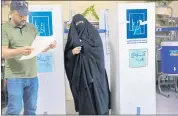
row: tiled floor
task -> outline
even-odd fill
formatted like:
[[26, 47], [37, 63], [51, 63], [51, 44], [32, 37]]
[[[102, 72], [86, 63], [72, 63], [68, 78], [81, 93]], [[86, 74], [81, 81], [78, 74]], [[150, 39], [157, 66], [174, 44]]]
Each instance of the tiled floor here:
[[170, 98], [167, 98], [161, 95], [157, 94], [157, 114], [178, 114], [178, 94], [171, 92], [170, 93]]
[[[157, 114], [178, 114], [178, 94], [171, 92], [170, 93], [170, 98], [167, 98], [159, 94], [157, 94]], [[74, 105], [73, 101], [67, 101], [67, 114], [78, 114], [75, 112]]]
[[[161, 95], [157, 94], [157, 114], [178, 114], [178, 94], [176, 95], [175, 93], [171, 92], [170, 94], [170, 98], [167, 98]], [[75, 112], [73, 100], [72, 102], [71, 100], [66, 102], [67, 108], [67, 114], [71, 114], [75, 115], [79, 114]], [[4, 108], [3, 111], [3, 115], [5, 111], [5, 110]]]

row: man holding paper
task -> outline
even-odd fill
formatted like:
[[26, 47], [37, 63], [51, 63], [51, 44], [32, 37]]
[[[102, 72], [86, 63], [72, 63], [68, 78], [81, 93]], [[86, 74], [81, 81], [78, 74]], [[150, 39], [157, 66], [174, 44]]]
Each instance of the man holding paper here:
[[[28, 3], [24, 1], [16, 1], [12, 0], [10, 6], [10, 20], [6, 23], [2, 25], [2, 57], [6, 59], [5, 72], [5, 76], [7, 79], [8, 99], [8, 103], [6, 115], [16, 115], [20, 114], [22, 107], [22, 102], [23, 100], [24, 108], [24, 115], [35, 115], [37, 105], [38, 83], [37, 72], [36, 57], [30, 58], [32, 59], [22, 60], [18, 60], [24, 55], [30, 55], [34, 49], [30, 47], [34, 40], [38, 34], [37, 30], [34, 25], [27, 23], [26, 24], [27, 15], [29, 14], [28, 7]], [[50, 44], [48, 48], [43, 51], [45, 52], [56, 47], [56, 41], [55, 41], [51, 44]]]

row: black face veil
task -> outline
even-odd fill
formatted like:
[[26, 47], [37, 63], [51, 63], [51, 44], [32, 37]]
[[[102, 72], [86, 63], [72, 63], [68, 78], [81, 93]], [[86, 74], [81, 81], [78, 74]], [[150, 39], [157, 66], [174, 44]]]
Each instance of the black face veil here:
[[[104, 56], [103, 45], [99, 34], [96, 29], [92, 26], [90, 22], [81, 15], [79, 14], [78, 14], [73, 17], [69, 31], [68, 38], [65, 48], [64, 54], [65, 58], [65, 66], [66, 72], [69, 82], [73, 97], [74, 98], [75, 106], [76, 111], [81, 115], [101, 115], [106, 114], [109, 112], [110, 106], [110, 94], [107, 76], [105, 68], [104, 60]], [[81, 52], [77, 55], [73, 55], [72, 50], [73, 49], [78, 46], [82, 46]]]

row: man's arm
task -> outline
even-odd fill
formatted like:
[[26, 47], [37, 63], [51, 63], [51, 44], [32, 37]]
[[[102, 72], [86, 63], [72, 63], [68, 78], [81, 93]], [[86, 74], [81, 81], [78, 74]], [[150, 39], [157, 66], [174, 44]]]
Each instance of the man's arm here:
[[10, 49], [8, 48], [9, 44], [9, 41], [7, 33], [3, 27], [2, 25], [2, 58], [7, 58], [5, 59], [10, 58], [11, 58], [16, 56], [20, 54], [21, 54], [21, 50], [19, 49]]
[[2, 56], [0, 57], [7, 59], [15, 57], [22, 54], [23, 55], [29, 55], [33, 49], [30, 47], [26, 46], [14, 49], [9, 49], [10, 40], [9, 40], [7, 32], [4, 27], [3, 25], [2, 27], [2, 36], [1, 41], [2, 39], [2, 46], [1, 44], [2, 50]]
[[9, 49], [8, 46], [2, 46], [2, 58], [3, 58], [7, 59], [12, 58], [21, 54], [21, 52], [20, 48], [14, 49]]
[[42, 52], [47, 52], [48, 50], [56, 48], [56, 40], [54, 40], [53, 43], [50, 44], [48, 48], [47, 48]]
[[1, 44], [2, 52], [2, 56], [0, 57], [5, 58], [7, 58], [16, 56], [18, 54], [18, 50], [14, 49], [11, 50], [8, 48], [9, 44], [9, 40], [7, 34], [7, 33], [2, 25], [2, 39], [1, 37], [2, 41], [2, 46]]

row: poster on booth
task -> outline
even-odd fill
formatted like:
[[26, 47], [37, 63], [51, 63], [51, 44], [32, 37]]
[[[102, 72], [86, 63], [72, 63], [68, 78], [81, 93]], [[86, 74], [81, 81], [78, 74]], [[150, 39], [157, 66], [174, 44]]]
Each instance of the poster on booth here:
[[41, 12], [30, 12], [29, 18], [29, 22], [35, 25], [39, 33], [39, 36], [51, 36], [53, 35], [52, 22], [52, 12], [50, 11], [45, 11]]
[[53, 53], [51, 52], [49, 53], [43, 53], [38, 55], [37, 58], [37, 65], [38, 71], [39, 73], [48, 72], [53, 72], [53, 63], [54, 65], [53, 60], [54, 62], [53, 57]]
[[127, 31], [126, 29], [127, 33], [127, 44], [134, 44], [143, 43], [147, 43], [147, 9], [127, 9], [126, 12], [126, 17], [127, 23], [126, 22]]
[[[30, 12], [29, 19], [29, 23], [30, 23], [34, 24], [38, 31], [39, 35], [39, 36], [44, 37], [49, 37], [50, 40], [52, 35], [53, 36], [52, 16], [52, 12], [50, 11], [43, 11], [41, 12]], [[53, 72], [53, 54], [52, 52], [48, 52], [46, 53], [42, 53], [38, 55], [37, 56], [37, 61], [38, 73], [44, 73]]]
[[129, 67], [131, 68], [135, 68], [146, 67], [147, 65], [147, 59], [148, 61], [147, 56], [147, 49], [146, 48], [144, 49], [130, 49], [129, 52]]
[[[127, 9], [126, 12], [126, 17], [127, 23], [126, 22], [127, 31], [126, 29], [127, 35], [127, 44], [142, 44], [147, 43], [147, 13], [147, 9]], [[146, 67], [147, 65], [147, 49], [130, 49], [129, 52], [129, 68], [137, 68]]]

